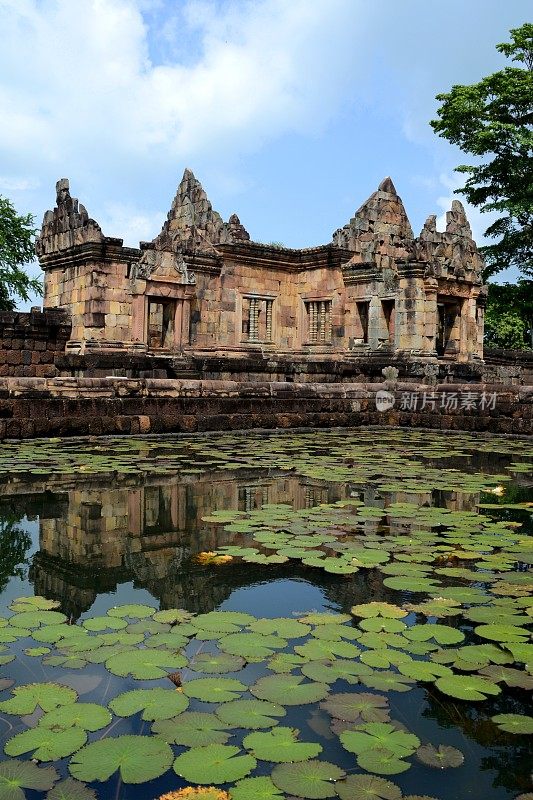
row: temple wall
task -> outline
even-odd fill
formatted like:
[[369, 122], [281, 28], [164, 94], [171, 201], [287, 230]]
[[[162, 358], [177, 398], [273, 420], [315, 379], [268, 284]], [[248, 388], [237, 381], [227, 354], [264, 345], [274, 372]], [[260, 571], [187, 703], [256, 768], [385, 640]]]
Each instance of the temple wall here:
[[[385, 425], [522, 434], [533, 434], [533, 388], [495, 384], [441, 384], [433, 387], [426, 384], [400, 383], [392, 387], [382, 384], [339, 383], [335, 384], [166, 380], [2, 378], [0, 382], [0, 438], [26, 438], [49, 436], [155, 433], [183, 431], [236, 430], [255, 428], [326, 427], [338, 426]], [[393, 406], [381, 411], [375, 404], [378, 391], [392, 392]]]
[[56, 364], [57, 358], [63, 355], [66, 342], [70, 339], [71, 327], [69, 316], [62, 311], [34, 309], [30, 312], [16, 312], [0, 311], [0, 377], [10, 376], [29, 377], [53, 377], [59, 374]]

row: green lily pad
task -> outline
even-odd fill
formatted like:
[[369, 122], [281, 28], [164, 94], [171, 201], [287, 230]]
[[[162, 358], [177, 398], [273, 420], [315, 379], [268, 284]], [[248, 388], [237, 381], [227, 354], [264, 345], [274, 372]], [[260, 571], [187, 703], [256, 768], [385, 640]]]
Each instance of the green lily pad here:
[[181, 691], [160, 688], [134, 690], [123, 693], [114, 698], [109, 704], [109, 708], [118, 716], [129, 717], [142, 711], [142, 719], [148, 721], [168, 719], [177, 715], [186, 710], [190, 704], [188, 699]]
[[61, 604], [56, 600], [52, 600], [36, 595], [37, 596], [20, 597], [15, 599], [10, 605], [10, 609], [16, 612], [29, 611], [36, 610], [34, 609], [48, 610], [57, 608]]
[[297, 676], [290, 674], [281, 674], [260, 678], [249, 690], [252, 694], [260, 699], [265, 700], [281, 705], [301, 705], [316, 702], [323, 699], [329, 693], [329, 685], [317, 682], [304, 682], [303, 676]]
[[69, 777], [56, 784], [48, 793], [45, 800], [97, 800], [95, 791], [84, 784]]
[[254, 757], [248, 754], [242, 754], [239, 748], [235, 746], [213, 744], [202, 747], [191, 748], [177, 757], [173, 767], [175, 772], [189, 782], [201, 784], [220, 784], [235, 781], [248, 775], [255, 767], [257, 762]]
[[119, 630], [125, 628], [128, 624], [126, 620], [118, 617], [114, 618], [115, 617], [105, 616], [97, 616], [83, 620], [82, 624], [85, 629], [94, 632], [98, 632], [108, 630]]
[[341, 800], [401, 800], [402, 794], [401, 790], [396, 784], [374, 775], [356, 774], [348, 775], [346, 779], [336, 785], [336, 789]]
[[126, 735], [117, 737], [108, 737], [88, 744], [73, 756], [68, 767], [73, 777], [79, 780], [88, 782], [108, 780], [118, 769], [123, 782], [137, 784], [158, 778], [170, 768], [173, 758], [172, 750], [167, 743], [156, 737]]
[[364, 751], [357, 755], [357, 762], [360, 767], [366, 771], [375, 773], [379, 775], [389, 775], [402, 773], [410, 768], [410, 763], [403, 760], [386, 748], [380, 748], [376, 747]]
[[280, 705], [262, 700], [252, 699], [253, 700], [243, 699], [225, 703], [219, 707], [216, 711], [217, 716], [225, 723], [234, 728], [255, 729], [268, 728], [278, 724], [279, 720], [276, 718], [286, 716], [286, 710]]
[[145, 680], [156, 679], [164, 677], [168, 674], [168, 669], [178, 669], [186, 666], [187, 662], [183, 656], [174, 654], [163, 650], [151, 649], [138, 649], [134, 651], [127, 650], [112, 656], [105, 661], [106, 668], [114, 674], [124, 677], [131, 675], [135, 678]]
[[529, 638], [529, 633], [526, 629], [510, 625], [489, 624], [477, 626], [474, 631], [477, 635], [483, 638], [505, 643], [526, 643]]
[[29, 611], [23, 611], [14, 615], [9, 618], [9, 624], [14, 627], [23, 629], [28, 628], [36, 628], [49, 625], [65, 623], [68, 619], [63, 613], [49, 610], [33, 610]]
[[264, 776], [259, 777], [245, 778], [239, 781], [231, 789], [231, 800], [281, 800], [282, 795], [280, 790], [275, 786], [270, 777]]
[[420, 745], [419, 739], [413, 734], [398, 730], [391, 723], [372, 722], [359, 725], [356, 729], [344, 731], [339, 737], [345, 749], [358, 755], [369, 749], [386, 749], [399, 758], [403, 758], [412, 754]]
[[166, 610], [160, 610], [153, 614], [153, 619], [158, 622], [163, 623], [175, 624], [189, 621], [193, 616], [193, 614], [183, 609], [168, 609]]
[[172, 719], [156, 720], [152, 726], [152, 733], [162, 737], [166, 742], [189, 747], [199, 747], [211, 744], [225, 744], [231, 735], [227, 731], [228, 726], [216, 714], [203, 712], [184, 712]]
[[81, 703], [77, 702], [69, 705], [64, 705], [53, 709], [45, 714], [39, 721], [39, 726], [54, 729], [66, 729], [72, 727], [77, 727], [89, 731], [95, 731], [105, 727], [111, 722], [112, 716], [106, 708], [95, 703]]
[[305, 663], [301, 666], [301, 670], [302, 674], [314, 681], [331, 684], [340, 679], [344, 680], [350, 684], [354, 685], [359, 682], [359, 676], [372, 673], [372, 669], [367, 665], [351, 660], [335, 659], [328, 662], [320, 661], [313, 661]]
[[500, 714], [492, 717], [492, 721], [496, 723], [500, 729], [509, 733], [530, 735], [533, 734], [533, 717], [525, 715], [515, 714]]
[[276, 649], [282, 649], [287, 646], [287, 641], [275, 635], [270, 635], [254, 633], [234, 633], [222, 637], [219, 641], [219, 648], [223, 651], [230, 654], [243, 657], [247, 660], [253, 662], [258, 662], [273, 654]]
[[240, 671], [246, 663], [244, 659], [238, 656], [227, 653], [199, 653], [190, 661], [189, 666], [198, 672], [209, 674], [221, 674]]
[[372, 601], [372, 602], [356, 605], [352, 607], [351, 612], [354, 616], [365, 618], [383, 617], [393, 619], [400, 619], [408, 615], [406, 611], [398, 606], [384, 602]]
[[322, 750], [322, 746], [317, 743], [306, 743], [298, 741], [299, 730], [286, 727], [276, 727], [267, 732], [254, 732], [245, 737], [243, 741], [244, 748], [251, 751], [257, 759], [279, 763], [304, 761], [316, 757]]
[[125, 618], [142, 619], [153, 616], [156, 611], [156, 609], [150, 606], [142, 604], [128, 604], [111, 608], [107, 612], [108, 615], [112, 617]]
[[453, 768], [460, 767], [464, 762], [464, 756], [462, 752], [456, 748], [441, 744], [436, 747], [431, 744], [427, 744], [419, 747], [416, 752], [417, 758], [423, 763], [428, 766], [440, 769]]
[[24, 715], [32, 714], [38, 706], [44, 711], [50, 711], [58, 706], [64, 706], [73, 703], [78, 699], [75, 691], [69, 687], [54, 683], [41, 683], [17, 686], [12, 691], [13, 697], [0, 703], [0, 710], [10, 714]]
[[501, 691], [499, 686], [480, 676], [464, 675], [453, 675], [439, 678], [435, 681], [436, 687], [443, 693], [460, 699], [478, 701], [485, 700], [488, 695], [498, 695]]
[[332, 716], [339, 719], [347, 721], [355, 721], [361, 718], [368, 722], [385, 722], [389, 719], [388, 708], [389, 704], [386, 696], [363, 692], [361, 693], [340, 693], [331, 695], [319, 705]]
[[337, 766], [325, 761], [311, 760], [290, 764], [281, 764], [275, 767], [270, 777], [277, 788], [289, 794], [312, 800], [334, 797], [336, 793], [335, 782], [340, 780], [345, 776], [345, 772]]
[[65, 730], [53, 730], [40, 726], [21, 732], [7, 741], [4, 748], [6, 755], [14, 757], [27, 753], [33, 752], [32, 758], [41, 761], [54, 761], [70, 755], [80, 749], [87, 742], [87, 734], [84, 729], [77, 727], [70, 727]]
[[12, 759], [0, 763], [0, 800], [25, 800], [26, 795], [23, 789], [27, 789], [44, 792], [50, 789], [60, 776], [53, 767], [40, 767], [31, 761]]
[[206, 702], [223, 703], [238, 699], [241, 693], [247, 690], [247, 686], [235, 679], [227, 678], [202, 678], [189, 681], [183, 684], [183, 692], [189, 697], [195, 698]]
[[289, 618], [271, 618], [266, 619], [258, 619], [249, 625], [249, 630], [255, 633], [268, 635], [275, 634], [284, 639], [299, 638], [305, 636], [311, 631], [311, 627], [297, 620]]
[[180, 633], [179, 631], [171, 631], [169, 632], [160, 632], [150, 636], [145, 641], [145, 646], [150, 649], [155, 648], [163, 648], [175, 652], [179, 651], [188, 644], [188, 638]]
[[374, 671], [371, 675], [362, 675], [359, 680], [366, 686], [381, 691], [391, 691], [406, 692], [413, 688], [412, 685], [414, 682], [412, 678], [387, 670]]

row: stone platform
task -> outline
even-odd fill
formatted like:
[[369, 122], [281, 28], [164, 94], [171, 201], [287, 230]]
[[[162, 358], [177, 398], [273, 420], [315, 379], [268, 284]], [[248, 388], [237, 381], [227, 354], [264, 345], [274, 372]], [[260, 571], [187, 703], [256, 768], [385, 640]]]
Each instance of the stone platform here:
[[447, 383], [431, 386], [426, 383], [400, 382], [393, 385], [386, 383], [259, 382], [173, 379], [85, 378], [0, 378], [0, 439], [26, 439], [35, 437], [184, 432], [305, 427], [352, 427], [378, 425], [533, 435], [533, 387], [483, 383]]

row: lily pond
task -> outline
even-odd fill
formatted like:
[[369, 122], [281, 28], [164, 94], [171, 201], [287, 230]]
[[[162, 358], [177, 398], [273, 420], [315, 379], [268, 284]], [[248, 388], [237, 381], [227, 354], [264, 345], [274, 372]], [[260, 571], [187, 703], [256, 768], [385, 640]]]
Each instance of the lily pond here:
[[343, 800], [477, 800], [531, 799], [533, 650], [529, 632], [533, 614], [531, 440], [478, 435], [367, 429], [319, 431], [8, 442], [0, 446], [0, 800], [193, 800], [282, 800], [286, 798], [339, 798]]

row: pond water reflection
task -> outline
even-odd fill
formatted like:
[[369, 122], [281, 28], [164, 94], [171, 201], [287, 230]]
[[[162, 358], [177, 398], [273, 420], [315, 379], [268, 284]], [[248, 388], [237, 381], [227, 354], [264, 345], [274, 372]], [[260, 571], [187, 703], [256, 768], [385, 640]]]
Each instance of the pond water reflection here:
[[[0, 602], [4, 615], [15, 597], [34, 594], [55, 601], [71, 623], [81, 622], [123, 603], [147, 603], [159, 609], [184, 609], [198, 616], [217, 610], [244, 612], [259, 618], [300, 617], [312, 611], [350, 614], [351, 607], [377, 600], [403, 607], [454, 594], [448, 587], [462, 587], [488, 593], [484, 605], [503, 600], [502, 591], [488, 594], [495, 585], [511, 586], [505, 613], [521, 615], [530, 583], [509, 577], [526, 574], [525, 541], [530, 532], [530, 475], [523, 466], [531, 448], [527, 441], [443, 436], [395, 432], [388, 442], [371, 438], [369, 433], [338, 432], [262, 435], [259, 443], [248, 436], [143, 440], [114, 440], [61, 445], [62, 455], [50, 466], [50, 450], [35, 471], [21, 469], [25, 456], [13, 460], [18, 467], [5, 479], [0, 507]], [[390, 700], [390, 717], [425, 743], [452, 745], [464, 754], [464, 766], [441, 773], [414, 760], [407, 772], [383, 776], [397, 783], [405, 794], [442, 798], [513, 798], [529, 789], [528, 737], [499, 731], [490, 717], [501, 713], [528, 714], [528, 694], [524, 687], [501, 684], [504, 691], [477, 704], [451, 698], [424, 680], [406, 692], [378, 690]], [[87, 664], [81, 669], [47, 665], [24, 653], [30, 645], [23, 639], [8, 645], [18, 658], [1, 669], [19, 684], [52, 680], [75, 686], [83, 700], [104, 704], [126, 689], [168, 687], [168, 682], [109, 675], [103, 664]], [[291, 708], [281, 724], [298, 728], [304, 741], [320, 741], [323, 759], [357, 775], [356, 756], [342, 747], [330, 727], [330, 716], [315, 703]], [[275, 519], [283, 508], [297, 512], [294, 537], [304, 556], [275, 563], [252, 563], [236, 555], [216, 565], [207, 555], [228, 547], [267, 555], [284, 551], [286, 540], [274, 549], [268, 531], [282, 532], [289, 526]], [[307, 531], [312, 537], [325, 532], [325, 547], [342, 559], [355, 540], [373, 553], [389, 541], [386, 558], [367, 564], [356, 559], [357, 571], [345, 574], [330, 573], [312, 562], [325, 556], [304, 540]], [[171, 772], [143, 786], [121, 785], [116, 776], [103, 783], [94, 783], [99, 800], [150, 798], [187, 784]], [[472, 630], [477, 623], [460, 616], [432, 617], [410, 611], [403, 621], [410, 626], [431, 621], [461, 630], [466, 645], [483, 643]], [[438, 592], [391, 588], [389, 577], [434, 578], [433, 568], [439, 567]], [[491, 562], [501, 550], [491, 540], [511, 522], [520, 523], [520, 546], [511, 544], [512, 555]], [[94, 454], [107, 448], [133, 467], [131, 472], [94, 468]], [[417, 517], [409, 508], [442, 509], [464, 525], [447, 531], [441, 518]], [[114, 734], [149, 733], [149, 726], [135, 717], [115, 722]], [[251, 661], [236, 677], [248, 684], [269, 672], [264, 663]], [[10, 719], [0, 728], [1, 744], [34, 721]], [[331, 685], [331, 692], [375, 692], [374, 688], [340, 679]], [[479, 535], [471, 521], [478, 514], [487, 546], [477, 541], [470, 559], [465, 535]], [[254, 775], [269, 775], [273, 764], [260, 760]], [[353, 527], [333, 515], [353, 509]], [[418, 556], [411, 562], [404, 543], [412, 538]], [[55, 763], [62, 775], [67, 775], [68, 757]], [[60, 461], [75, 452], [76, 466]], [[510, 667], [528, 671], [519, 658]], [[207, 641], [206, 651], [216, 652], [216, 642]], [[466, 612], [472, 603], [467, 599], [459, 603]], [[433, 559], [433, 544], [444, 556]], [[321, 517], [330, 508], [333, 516], [324, 522]], [[453, 557], [446, 542], [461, 551]], [[381, 649], [368, 638], [364, 647]], [[473, 662], [476, 676], [485, 665]], [[28, 797], [44, 797], [46, 793], [28, 792]], [[397, 673], [398, 662], [385, 671]]]

